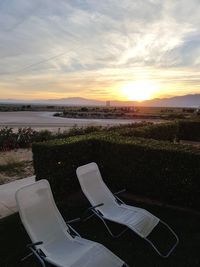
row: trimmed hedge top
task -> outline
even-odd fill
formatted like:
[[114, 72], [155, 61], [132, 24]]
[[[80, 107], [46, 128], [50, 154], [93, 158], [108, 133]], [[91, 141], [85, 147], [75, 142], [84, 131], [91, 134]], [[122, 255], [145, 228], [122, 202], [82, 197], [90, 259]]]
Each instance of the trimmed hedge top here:
[[108, 142], [118, 144], [126, 144], [144, 147], [147, 149], [154, 150], [167, 150], [179, 152], [192, 153], [200, 155], [200, 150], [196, 148], [189, 145], [177, 144], [172, 143], [167, 141], [160, 141], [153, 139], [148, 139], [136, 137], [132, 136], [133, 137], [124, 137], [118, 133], [110, 132], [102, 133], [104, 132], [96, 132], [98, 133], [94, 133], [85, 135], [73, 136], [66, 139], [61, 139], [51, 140], [47, 142], [35, 143], [33, 145], [33, 152], [35, 147], [51, 147], [53, 148], [61, 146], [67, 146], [71, 144], [74, 144], [85, 141], [96, 141], [94, 140]]

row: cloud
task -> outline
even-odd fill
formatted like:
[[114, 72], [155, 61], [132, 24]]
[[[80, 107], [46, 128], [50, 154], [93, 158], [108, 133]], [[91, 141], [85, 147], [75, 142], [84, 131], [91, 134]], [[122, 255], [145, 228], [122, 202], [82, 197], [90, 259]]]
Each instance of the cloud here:
[[[103, 0], [99, 1], [89, 0], [61, 0], [57, 1], [51, 0], [14, 0], [1, 2], [0, 15], [0, 93], [7, 88], [16, 98], [20, 89], [20, 94], [30, 91], [35, 93], [53, 91], [59, 96], [84, 94], [104, 98], [108, 95], [116, 95], [112, 93], [118, 88], [128, 81], [140, 79], [148, 79], [153, 80], [160, 84], [161, 90], [166, 93], [165, 82], [169, 86], [168, 90], [171, 94], [178, 90], [182, 92], [189, 90], [198, 91], [200, 58], [200, 23], [199, 0], [166, 1], [158, 0], [126, 0], [122, 1], [114, 0]], [[180, 88], [175, 90], [176, 85]]]

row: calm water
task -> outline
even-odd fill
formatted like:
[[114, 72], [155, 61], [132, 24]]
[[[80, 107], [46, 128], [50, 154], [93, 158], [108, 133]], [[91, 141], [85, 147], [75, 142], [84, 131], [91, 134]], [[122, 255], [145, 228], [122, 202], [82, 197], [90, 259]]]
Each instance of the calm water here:
[[[46, 129], [53, 131], [58, 131], [58, 129], [62, 130], [66, 130], [76, 125], [80, 127], [83, 126], [89, 126], [93, 125], [95, 126], [99, 125], [104, 126], [111, 126], [115, 125], [132, 123], [141, 122], [141, 119], [134, 119], [130, 120], [124, 119], [81, 119], [65, 118], [53, 117], [54, 112], [33, 112], [23, 111], [21, 112], [0, 112], [0, 127], [8, 126], [13, 128], [26, 127], [31, 127], [37, 130]], [[155, 122], [157, 123], [162, 121], [156, 120], [144, 120], [147, 121]]]

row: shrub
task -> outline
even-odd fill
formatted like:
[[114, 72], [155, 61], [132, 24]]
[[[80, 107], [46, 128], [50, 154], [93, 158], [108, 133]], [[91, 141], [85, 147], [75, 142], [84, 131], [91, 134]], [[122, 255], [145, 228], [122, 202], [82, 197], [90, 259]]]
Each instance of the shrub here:
[[146, 125], [142, 127], [132, 128], [128, 128], [121, 131], [121, 135], [126, 136], [132, 136], [137, 137], [148, 138], [157, 140], [170, 141], [177, 139], [178, 135], [178, 127], [177, 123], [160, 123], [162, 124], [158, 124]]
[[67, 137], [79, 135], [83, 135], [88, 133], [97, 132], [103, 130], [103, 129], [106, 130], [105, 126], [104, 128], [101, 126], [93, 126], [81, 127], [77, 127], [76, 125], [71, 128], [65, 133], [65, 137]]
[[131, 124], [128, 128], [127, 126], [116, 129], [122, 136], [148, 138], [157, 140], [170, 141], [179, 140], [181, 139], [195, 141], [200, 141], [200, 121], [198, 120], [193, 121], [191, 120], [179, 120], [179, 121], [167, 123], [153, 124], [146, 124], [142, 125], [142, 124], [135, 127]]
[[14, 133], [12, 128], [5, 127], [0, 129], [0, 150], [9, 150], [15, 148], [17, 145], [17, 135]]
[[57, 112], [53, 114], [54, 117], [58, 117], [62, 114], [58, 112]]
[[31, 146], [33, 142], [44, 142], [44, 141], [71, 137], [69, 136], [82, 135], [88, 133], [100, 131], [106, 131], [106, 128], [99, 126], [77, 127], [75, 126], [68, 131], [54, 133], [50, 131], [46, 130], [36, 131], [29, 127], [19, 128], [17, 132], [15, 133], [12, 128], [5, 127], [0, 129], [0, 151], [3, 150], [10, 150], [16, 148], [24, 148], [29, 147]]
[[47, 130], [40, 130], [42, 131], [35, 132], [33, 136], [32, 137], [31, 143], [34, 142], [41, 142], [53, 139], [54, 135], [51, 131]]
[[75, 172], [76, 168], [80, 165], [95, 161], [99, 166], [106, 183], [114, 189], [126, 187], [128, 191], [145, 196], [152, 197], [165, 202], [182, 205], [199, 209], [200, 177], [200, 151], [188, 146], [177, 145], [167, 142], [159, 142], [155, 140], [125, 138], [115, 134], [100, 134], [72, 137], [65, 140], [57, 140], [46, 143], [33, 144], [33, 151], [34, 165], [37, 179], [48, 179], [57, 198], [67, 197], [70, 192], [74, 192], [80, 188]]
[[179, 121], [179, 125], [178, 123], [179, 129], [179, 138], [183, 140], [200, 141], [200, 121], [190, 121], [182, 120], [184, 121]]
[[36, 131], [29, 127], [27, 128], [19, 128], [17, 133], [14, 133], [12, 128], [5, 127], [0, 130], [0, 150], [9, 150], [15, 148], [26, 147], [30, 147], [32, 144], [32, 142], [41, 142], [49, 140], [60, 139], [67, 138], [72, 136], [83, 135], [91, 133], [103, 132], [106, 133], [114, 132], [124, 137], [139, 137], [158, 140], [169, 141], [184, 139], [196, 141], [200, 141], [200, 121], [185, 121], [166, 123], [155, 124], [147, 122], [136, 123], [123, 125], [111, 126], [95, 126], [79, 127], [75, 126], [68, 130], [68, 131], [53, 133], [47, 130]]
[[22, 148], [30, 147], [31, 144], [34, 136], [35, 136], [37, 132], [33, 130], [33, 129], [29, 127], [24, 127], [26, 128], [20, 128], [18, 129], [17, 138], [17, 145]]
[[107, 127], [108, 131], [114, 131], [112, 130], [119, 132], [117, 133], [122, 133], [127, 131], [127, 133], [130, 129], [130, 131], [135, 129], [138, 128], [146, 126], [154, 125], [152, 124], [154, 123], [150, 122], [142, 121], [144, 122], [140, 122], [125, 124], [119, 124], [121, 125]]

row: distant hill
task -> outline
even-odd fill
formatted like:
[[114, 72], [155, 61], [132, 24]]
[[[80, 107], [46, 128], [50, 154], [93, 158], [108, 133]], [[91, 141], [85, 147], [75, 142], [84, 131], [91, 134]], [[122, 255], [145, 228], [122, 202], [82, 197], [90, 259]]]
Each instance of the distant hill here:
[[[141, 106], [162, 107], [199, 107], [200, 105], [200, 94], [189, 94], [191, 95], [177, 96], [169, 98], [159, 98], [145, 101], [141, 102], [131, 101], [109, 101], [111, 102], [111, 106]], [[5, 99], [0, 100], [0, 104], [25, 104], [46, 105], [56, 105], [77, 106], [105, 106], [106, 102], [98, 100], [82, 98], [83, 97], [73, 97], [69, 98], [56, 99], [38, 100], [27, 100]]]
[[48, 100], [49, 103], [62, 104], [62, 105], [66, 104], [67, 105], [71, 105], [69, 106], [73, 105], [78, 106], [76, 105], [91, 106], [105, 106], [105, 101], [101, 101], [92, 99], [88, 99], [80, 97], [73, 97], [69, 98], [64, 98], [56, 100], [57, 99]]
[[200, 105], [200, 94], [189, 94], [191, 95], [177, 96], [169, 98], [158, 99], [154, 99], [146, 101], [145, 101], [141, 104], [146, 106], [163, 107], [199, 107]]
[[0, 99], [0, 104], [25, 104], [46, 105], [58, 105], [77, 106], [105, 106], [105, 101], [101, 101], [97, 100], [89, 99], [78, 97], [72, 97], [70, 98], [53, 99], [41, 100], [29, 100], [11, 99]]

